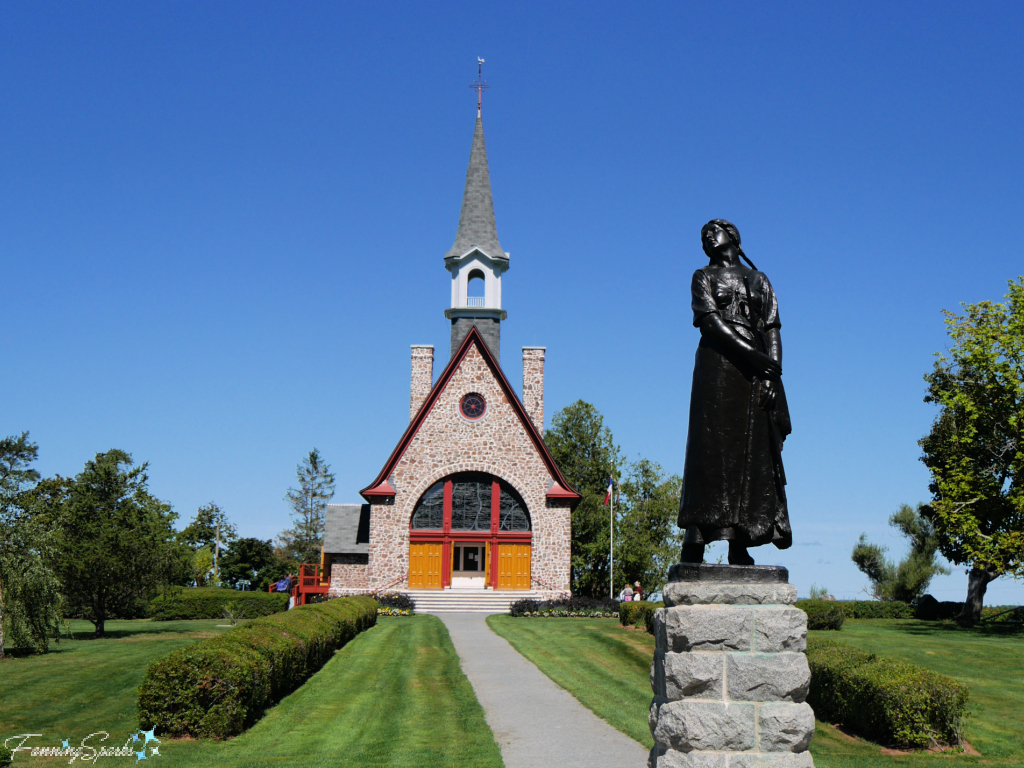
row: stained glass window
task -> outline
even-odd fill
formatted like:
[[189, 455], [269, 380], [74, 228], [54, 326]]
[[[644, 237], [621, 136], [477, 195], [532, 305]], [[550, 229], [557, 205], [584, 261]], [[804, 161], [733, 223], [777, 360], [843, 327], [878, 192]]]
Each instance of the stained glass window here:
[[420, 500], [413, 514], [411, 527], [414, 529], [439, 530], [443, 528], [444, 481], [439, 481], [429, 488]]
[[476, 420], [481, 418], [484, 414], [486, 410], [486, 403], [484, 399], [481, 395], [474, 393], [464, 395], [459, 406], [463, 416], [470, 420]]
[[499, 521], [499, 531], [530, 531], [530, 520], [523, 506], [518, 499], [503, 486], [501, 486]]
[[[452, 481], [451, 518], [451, 531], [491, 531], [492, 497], [496, 478], [482, 473], [462, 473], [445, 479]], [[500, 494], [499, 501], [498, 532], [526, 532], [531, 530], [531, 520], [525, 504], [517, 493], [506, 483], [497, 481]], [[429, 488], [419, 501], [413, 513], [411, 527], [415, 530], [442, 530], [444, 519], [444, 479]]]
[[489, 531], [491, 527], [491, 515], [492, 481], [490, 477], [483, 476], [469, 481], [459, 480], [453, 483], [451, 526], [452, 530], [469, 531]]

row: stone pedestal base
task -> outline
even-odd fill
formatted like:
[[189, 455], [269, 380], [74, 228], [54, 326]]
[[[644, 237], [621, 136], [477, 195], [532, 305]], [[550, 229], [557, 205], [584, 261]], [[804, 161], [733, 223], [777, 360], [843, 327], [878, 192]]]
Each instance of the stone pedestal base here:
[[654, 694], [648, 721], [656, 743], [649, 760], [649, 768], [813, 768], [813, 760], [807, 750], [814, 728], [814, 715], [806, 700], [811, 677], [804, 653], [806, 642], [806, 614], [795, 608], [796, 594], [785, 569], [759, 566], [727, 566], [687, 565], [673, 567], [664, 594], [666, 607], [655, 612], [656, 651], [650, 675]]

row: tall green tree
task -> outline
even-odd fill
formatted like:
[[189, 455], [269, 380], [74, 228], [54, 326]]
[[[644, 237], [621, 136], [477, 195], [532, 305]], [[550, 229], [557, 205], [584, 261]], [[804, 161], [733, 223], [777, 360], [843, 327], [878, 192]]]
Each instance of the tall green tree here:
[[147, 463], [134, 468], [131, 456], [123, 451], [115, 449], [96, 455], [75, 478], [66, 500], [56, 508], [60, 519], [57, 569], [71, 608], [92, 622], [97, 636], [103, 636], [106, 619], [131, 612], [137, 603], [151, 594], [160, 584], [180, 579], [182, 569], [188, 569], [191, 550], [176, 541], [173, 523], [177, 516], [168, 504], [150, 495], [148, 488]]
[[676, 525], [682, 480], [678, 475], [668, 475], [659, 464], [648, 459], [642, 458], [627, 465], [617, 501], [615, 539], [615, 575], [616, 591], [639, 580], [646, 594], [665, 582], [670, 565], [678, 561], [683, 536]]
[[47, 564], [47, 556], [52, 544], [52, 533], [32, 515], [31, 498], [40, 476], [31, 466], [38, 456], [38, 446], [30, 441], [26, 433], [0, 439], [0, 658], [4, 657], [7, 641], [19, 647], [46, 652], [50, 638], [58, 639], [63, 618], [63, 601], [58, 580]]
[[285, 497], [292, 509], [293, 526], [279, 535], [280, 546], [295, 563], [319, 563], [323, 539], [325, 512], [328, 501], [333, 497], [335, 489], [335, 476], [315, 447], [296, 469], [298, 488], [289, 488]]
[[193, 548], [212, 547], [219, 541], [222, 547], [226, 546], [238, 538], [235, 526], [229, 521], [225, 512], [214, 501], [197, 509], [196, 517], [181, 531], [179, 538]]
[[544, 436], [545, 443], [568, 482], [583, 498], [573, 512], [571, 522], [571, 588], [573, 593], [591, 597], [606, 597], [610, 591], [610, 554], [609, 549], [610, 521], [609, 508], [603, 504], [610, 476], [616, 475], [622, 460], [619, 448], [614, 443], [612, 433], [604, 424], [602, 416], [594, 406], [579, 399], [557, 412]]
[[968, 593], [959, 619], [967, 624], [979, 620], [988, 583], [1002, 575], [1024, 577], [1024, 356], [1024, 277], [1010, 281], [1005, 303], [983, 302], [963, 305], [965, 314], [943, 313], [952, 345], [946, 355], [939, 355], [932, 371], [924, 377], [928, 385], [925, 401], [941, 408], [929, 434], [920, 441], [924, 461], [931, 474], [932, 503], [924, 510], [939, 536], [940, 550], [949, 561], [968, 567]]
[[235, 526], [229, 521], [225, 512], [214, 501], [198, 509], [195, 519], [180, 532], [179, 539], [196, 550], [207, 549], [212, 555], [213, 579], [219, 580], [220, 561], [221, 553], [227, 546], [238, 538]]
[[852, 553], [852, 560], [871, 582], [873, 596], [878, 600], [912, 602], [924, 594], [931, 580], [936, 574], [949, 574], [950, 570], [937, 561], [936, 557], [939, 544], [939, 539], [930, 520], [922, 514], [925, 505], [919, 504], [916, 510], [904, 503], [889, 519], [889, 524], [898, 530], [909, 541], [910, 547], [906, 556], [898, 563], [888, 560], [885, 555], [887, 548], [867, 542], [866, 534], [862, 534]]
[[254, 538], [241, 538], [232, 542], [228, 550], [223, 556], [220, 571], [221, 578], [232, 586], [236, 586], [239, 581], [244, 581], [254, 582], [257, 578], [258, 573], [268, 566], [274, 565], [277, 561], [271, 541]]

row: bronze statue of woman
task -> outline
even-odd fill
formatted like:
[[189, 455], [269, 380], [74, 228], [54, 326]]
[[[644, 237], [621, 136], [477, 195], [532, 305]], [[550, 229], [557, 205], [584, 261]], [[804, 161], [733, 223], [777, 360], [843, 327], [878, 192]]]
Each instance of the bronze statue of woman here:
[[710, 263], [694, 273], [691, 286], [693, 322], [701, 334], [694, 367], [683, 481], [678, 524], [685, 532], [681, 560], [685, 563], [702, 563], [706, 543], [719, 540], [729, 541], [729, 564], [753, 565], [748, 547], [772, 543], [782, 550], [791, 546], [792, 538], [785, 492], [786, 481], [781, 458], [782, 443], [792, 429], [782, 380], [781, 324], [775, 293], [767, 277], [753, 265], [741, 248], [738, 229], [725, 219], [710, 220], [702, 229], [702, 245]]

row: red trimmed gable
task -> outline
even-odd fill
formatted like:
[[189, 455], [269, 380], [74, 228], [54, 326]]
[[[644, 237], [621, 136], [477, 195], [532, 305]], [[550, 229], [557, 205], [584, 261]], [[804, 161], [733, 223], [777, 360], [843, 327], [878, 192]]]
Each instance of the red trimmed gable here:
[[554, 482], [548, 492], [548, 498], [566, 499], [573, 506], [581, 500], [581, 495], [573, 490], [560, 471], [528, 413], [481, 337], [475, 325], [470, 330], [457, 351], [444, 369], [414, 418], [410, 423], [384, 466], [374, 481], [359, 493], [369, 502], [394, 496], [396, 492], [389, 481], [392, 472], [407, 450], [448, 383], [471, 349], [475, 348], [491, 372], [541, 458]]

